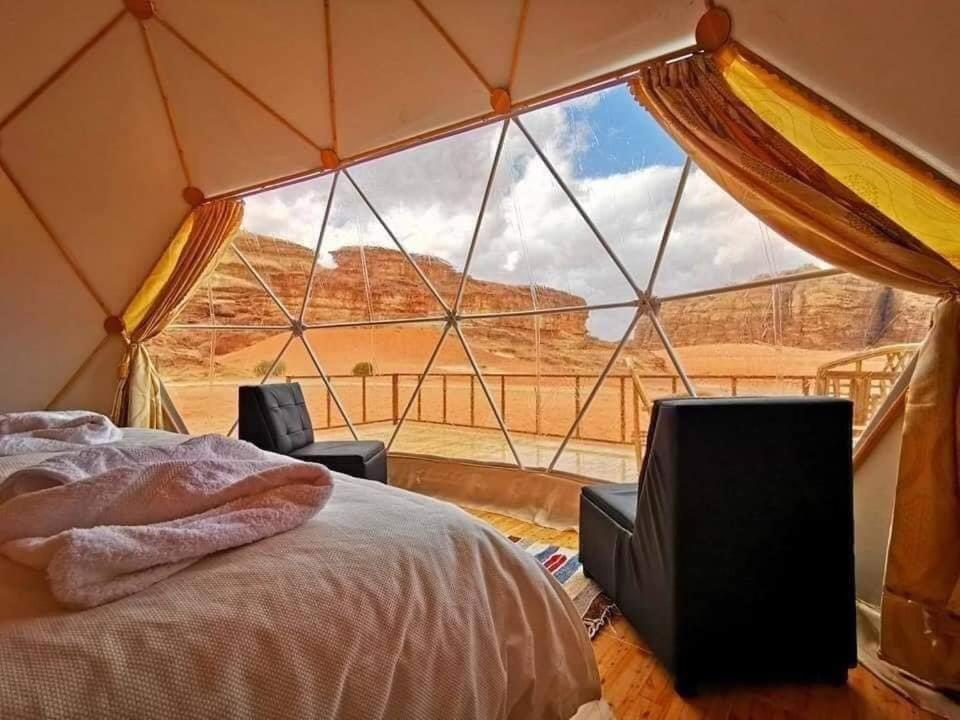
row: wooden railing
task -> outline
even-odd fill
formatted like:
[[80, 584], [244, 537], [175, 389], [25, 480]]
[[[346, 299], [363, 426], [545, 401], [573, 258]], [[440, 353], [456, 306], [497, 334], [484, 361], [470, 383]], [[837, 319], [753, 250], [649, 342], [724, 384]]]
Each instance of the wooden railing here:
[[[513, 432], [562, 438], [581, 409], [598, 376], [585, 374], [484, 373], [488, 388], [507, 427]], [[471, 373], [430, 373], [407, 416], [408, 421], [457, 427], [494, 429], [498, 427], [476, 376]], [[388, 422], [397, 423], [420, 377], [416, 372], [366, 376], [344, 375], [329, 376], [354, 425]], [[627, 424], [638, 402], [630, 374], [611, 374], [606, 377], [598, 394], [574, 433], [573, 438], [598, 442], [634, 443], [632, 428]], [[772, 392], [809, 395], [816, 391], [816, 375], [700, 374], [689, 376], [702, 395], [768, 394]], [[344, 427], [335, 405], [318, 376], [289, 376], [286, 380], [302, 382], [316, 430]], [[637, 375], [653, 398], [684, 393], [679, 375], [663, 373]]]

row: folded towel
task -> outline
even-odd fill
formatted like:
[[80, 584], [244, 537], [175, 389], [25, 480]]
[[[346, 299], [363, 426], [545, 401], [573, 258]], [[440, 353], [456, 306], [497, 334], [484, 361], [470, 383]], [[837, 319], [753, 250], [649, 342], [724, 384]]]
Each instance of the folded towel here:
[[297, 527], [323, 507], [332, 491], [332, 478], [327, 468], [264, 452], [247, 443], [209, 434], [175, 446], [122, 448], [100, 447], [58, 456], [12, 474], [0, 488], [0, 554], [29, 567], [45, 570], [54, 596], [66, 606], [91, 607], [138, 592], [214, 552], [245, 544]]
[[116, 442], [122, 438], [122, 432], [104, 415], [86, 411], [37, 411], [0, 414], [0, 455], [75, 450], [85, 446]]

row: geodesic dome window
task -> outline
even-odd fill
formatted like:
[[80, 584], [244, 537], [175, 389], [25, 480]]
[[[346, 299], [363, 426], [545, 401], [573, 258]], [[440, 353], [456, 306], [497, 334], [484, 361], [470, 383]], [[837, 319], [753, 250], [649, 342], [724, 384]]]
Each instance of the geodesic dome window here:
[[878, 286], [838, 270], [794, 247], [747, 212], [705, 175], [632, 99], [624, 86], [615, 87], [247, 198], [243, 230], [172, 326], [151, 344], [166, 386], [191, 432], [232, 432], [236, 424], [236, 387], [248, 383], [294, 381], [302, 383], [318, 438], [381, 438], [392, 451], [514, 465], [620, 481], [634, 481], [642, 455], [650, 400], [667, 395], [832, 394], [853, 399], [858, 430], [867, 423], [926, 331], [932, 299]]

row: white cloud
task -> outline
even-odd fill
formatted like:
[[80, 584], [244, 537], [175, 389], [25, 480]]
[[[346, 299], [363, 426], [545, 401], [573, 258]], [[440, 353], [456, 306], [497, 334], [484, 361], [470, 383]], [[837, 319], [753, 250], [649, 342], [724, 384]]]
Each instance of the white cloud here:
[[[632, 289], [519, 131], [511, 126], [482, 226], [470, 273], [484, 279], [516, 284], [534, 283], [574, 293], [594, 304], [631, 299]], [[462, 268], [501, 127], [489, 126], [367, 163], [349, 171], [409, 252], [436, 255]], [[527, 115], [522, 119], [641, 288], [645, 288], [679, 178], [681, 168], [656, 165], [603, 177], [575, 179], [578, 155], [596, 139], [591, 129], [559, 105]], [[659, 295], [715, 287], [797, 267], [813, 260], [762, 225], [696, 168], [690, 175], [655, 289]], [[324, 211], [331, 178], [323, 178], [248, 198], [244, 224], [248, 229], [314, 247]], [[345, 178], [340, 177], [321, 255], [323, 265], [334, 266], [330, 252], [346, 245], [394, 245]], [[592, 312], [589, 325], [592, 332], [604, 338], [617, 338], [629, 320], [629, 312]], [[576, 100], [581, 109], [599, 101], [592, 97]]]

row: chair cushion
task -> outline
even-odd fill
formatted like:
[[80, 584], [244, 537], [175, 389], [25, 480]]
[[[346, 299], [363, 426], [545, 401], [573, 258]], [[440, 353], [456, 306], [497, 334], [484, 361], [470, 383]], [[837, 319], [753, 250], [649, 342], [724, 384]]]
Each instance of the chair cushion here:
[[291, 456], [304, 461], [320, 463], [335, 471], [357, 477], [387, 483], [386, 453], [384, 443], [377, 441], [322, 441], [309, 444], [290, 453]]
[[240, 386], [239, 391], [239, 438], [250, 442], [262, 449], [283, 454], [288, 454], [313, 442], [314, 438], [312, 424], [299, 383], [279, 383], [253, 386]]
[[634, 484], [589, 485], [582, 489], [582, 495], [596, 507], [604, 512], [619, 525], [625, 529], [630, 530], [634, 529], [637, 508], [638, 486]]

